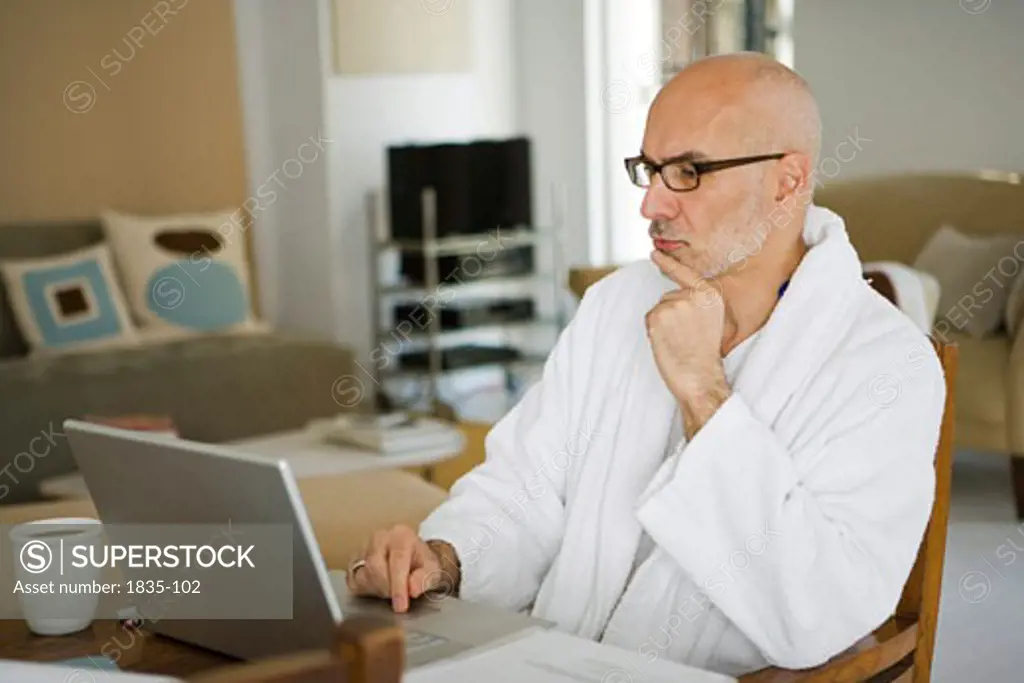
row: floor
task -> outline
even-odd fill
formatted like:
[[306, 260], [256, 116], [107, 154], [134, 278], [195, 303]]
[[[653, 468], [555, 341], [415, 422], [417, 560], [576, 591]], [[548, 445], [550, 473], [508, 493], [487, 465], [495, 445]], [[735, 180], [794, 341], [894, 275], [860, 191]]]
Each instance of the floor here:
[[1024, 523], [1016, 521], [1009, 484], [1009, 466], [1006, 458], [982, 453], [960, 452], [955, 459], [950, 521], [933, 679], [934, 683], [996, 683], [1024, 681]]

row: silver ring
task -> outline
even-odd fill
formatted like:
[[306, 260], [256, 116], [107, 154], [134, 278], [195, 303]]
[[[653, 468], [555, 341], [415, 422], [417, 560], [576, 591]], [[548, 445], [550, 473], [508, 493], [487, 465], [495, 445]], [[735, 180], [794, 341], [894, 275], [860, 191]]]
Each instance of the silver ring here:
[[352, 576], [359, 569], [367, 565], [366, 560], [360, 559], [352, 563], [349, 568], [348, 573]]

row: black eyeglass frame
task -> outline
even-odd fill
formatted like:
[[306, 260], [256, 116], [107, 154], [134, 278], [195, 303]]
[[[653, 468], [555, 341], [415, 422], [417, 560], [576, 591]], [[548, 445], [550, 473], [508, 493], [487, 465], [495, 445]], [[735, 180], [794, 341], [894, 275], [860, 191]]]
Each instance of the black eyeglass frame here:
[[[656, 163], [642, 155], [626, 158], [624, 163], [631, 182], [637, 184], [633, 179], [637, 177], [633, 169], [642, 164], [650, 169], [649, 176], [652, 181], [654, 173], [660, 176], [665, 187], [675, 192], [689, 192], [700, 188], [701, 177], [706, 174], [737, 167], [770, 160], [777, 160], [785, 157], [788, 153], [776, 153], [719, 160], [710, 160], [702, 161], [692, 159], [689, 154], [671, 158], [660, 164]], [[684, 162], [691, 164], [696, 174], [696, 178], [694, 186], [690, 188], [676, 188], [667, 183], [661, 172], [666, 167]]]

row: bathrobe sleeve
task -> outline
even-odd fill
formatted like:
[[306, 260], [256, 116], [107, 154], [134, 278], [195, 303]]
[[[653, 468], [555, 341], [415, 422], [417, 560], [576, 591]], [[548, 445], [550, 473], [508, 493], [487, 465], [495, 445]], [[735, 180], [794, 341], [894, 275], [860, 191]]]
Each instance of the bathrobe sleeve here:
[[[801, 445], [788, 447], [753, 411], [743, 397], [734, 392], [679, 454], [675, 470], [640, 500], [637, 518], [655, 541], [696, 583], [700, 590], [692, 614], [710, 599], [761, 651], [773, 665], [793, 669], [817, 666], [853, 645], [892, 615], [915, 559], [930, 514], [935, 484], [933, 461], [946, 391], [940, 363], [931, 352], [915, 372], [897, 378], [879, 362], [864, 368], [871, 356], [856, 359], [845, 384], [857, 386], [842, 399], [822, 400], [805, 424], [822, 424], [821, 433], [790, 440]], [[833, 374], [821, 394], [842, 394]]]
[[593, 348], [596, 337], [593, 332], [599, 312], [594, 290], [602, 289], [604, 281], [592, 286], [547, 359], [540, 380], [531, 387], [513, 409], [494, 425], [485, 440], [485, 461], [455, 483], [447, 500], [420, 525], [421, 538], [443, 540], [453, 545], [461, 564], [460, 596], [518, 610], [528, 608], [535, 599], [542, 580], [560, 548], [564, 527], [566, 479], [574, 460], [583, 456], [594, 431], [577, 417], [596, 363]]

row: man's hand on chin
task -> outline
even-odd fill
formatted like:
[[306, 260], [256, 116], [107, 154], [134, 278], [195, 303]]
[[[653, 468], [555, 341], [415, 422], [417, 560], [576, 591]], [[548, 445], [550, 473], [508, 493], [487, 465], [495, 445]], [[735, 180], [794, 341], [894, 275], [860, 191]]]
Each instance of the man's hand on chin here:
[[657, 250], [652, 253], [652, 261], [680, 288], [664, 295], [661, 300], [646, 316], [647, 330], [658, 369], [667, 386], [679, 403], [683, 414], [685, 433], [689, 441], [731, 394], [731, 390], [726, 380], [721, 355], [722, 342], [726, 323], [724, 302], [719, 292], [694, 271], [663, 252]]

